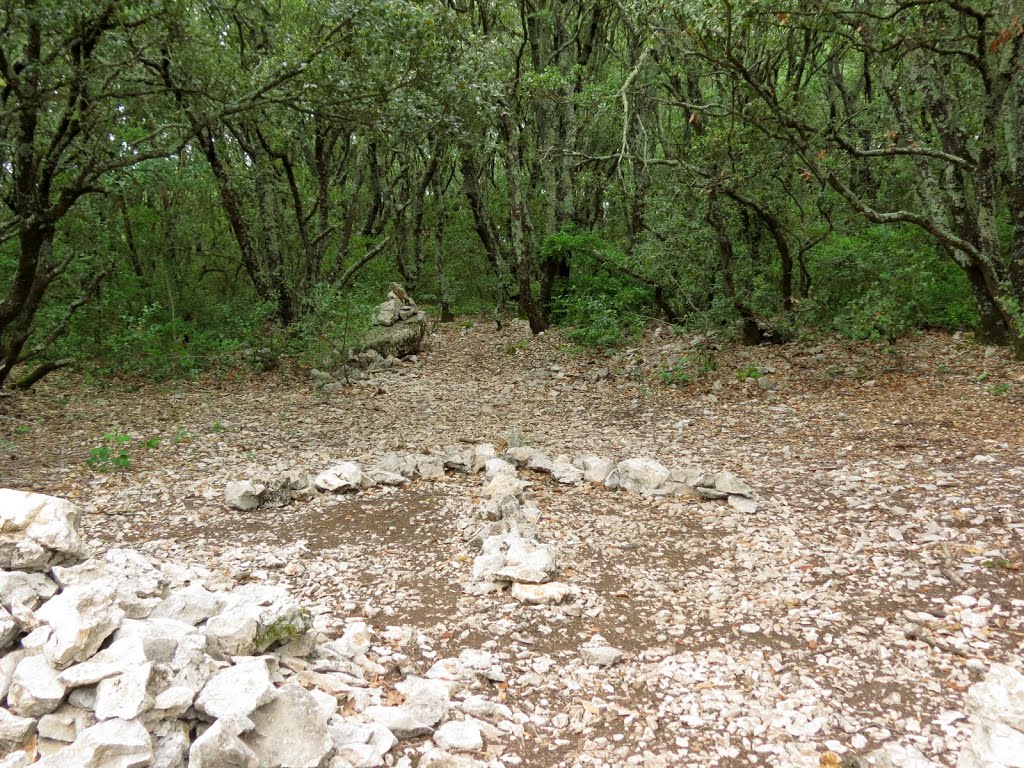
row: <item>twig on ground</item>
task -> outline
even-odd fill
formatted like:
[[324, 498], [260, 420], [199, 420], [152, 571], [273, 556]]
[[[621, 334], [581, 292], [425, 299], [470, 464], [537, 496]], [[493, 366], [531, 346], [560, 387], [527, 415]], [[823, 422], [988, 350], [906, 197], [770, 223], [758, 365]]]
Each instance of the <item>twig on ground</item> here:
[[944, 561], [943, 565], [940, 569], [943, 575], [952, 583], [966, 590], [969, 586], [963, 578], [956, 573], [951, 551], [947, 543], [943, 542], [942, 549], [944, 557]]

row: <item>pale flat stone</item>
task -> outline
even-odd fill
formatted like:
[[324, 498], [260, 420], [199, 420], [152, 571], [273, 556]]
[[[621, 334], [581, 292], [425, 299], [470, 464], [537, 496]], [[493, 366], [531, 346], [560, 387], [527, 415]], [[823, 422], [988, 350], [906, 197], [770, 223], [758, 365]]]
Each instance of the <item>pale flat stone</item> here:
[[255, 710], [249, 717], [255, 727], [241, 738], [259, 758], [261, 765], [286, 766], [290, 768], [317, 768], [335, 746], [328, 732], [327, 717], [313, 696], [296, 682], [281, 687], [272, 700]]
[[20, 603], [31, 610], [35, 609], [43, 602], [57, 593], [58, 585], [46, 575], [41, 573], [18, 571], [6, 571], [0, 570], [0, 606], [10, 611], [14, 603]]
[[358, 491], [363, 485], [363, 474], [361, 468], [353, 462], [342, 462], [322, 472], [315, 476], [313, 482], [316, 488], [322, 491], [332, 492]]
[[37, 768], [140, 768], [151, 765], [153, 761], [152, 739], [142, 724], [136, 720], [130, 721], [112, 719], [97, 724], [83, 731], [72, 744], [36, 764]]
[[259, 757], [240, 739], [239, 735], [251, 730], [255, 725], [248, 718], [238, 715], [228, 715], [219, 719], [194, 741], [189, 751], [189, 768], [260, 768]]
[[224, 599], [198, 584], [192, 584], [186, 587], [172, 592], [170, 596], [160, 602], [150, 614], [150, 618], [168, 618], [184, 622], [194, 626], [221, 612], [224, 608]]
[[621, 488], [630, 493], [645, 495], [652, 495], [661, 490], [671, 478], [671, 471], [666, 467], [653, 459], [635, 458], [619, 462], [614, 469], [607, 476], [604, 482], [607, 488], [612, 489]]
[[35, 611], [36, 618], [50, 627], [52, 632], [44, 647], [44, 653], [55, 666], [62, 667], [74, 661], [85, 661], [96, 653], [101, 645], [117, 628], [125, 616], [125, 612], [115, 603], [114, 586], [111, 582], [90, 582], [92, 583], [71, 586], [49, 600]]
[[276, 690], [272, 681], [266, 659], [254, 657], [236, 659], [236, 664], [220, 671], [213, 675], [199, 694], [194, 705], [196, 710], [214, 719], [235, 715], [248, 717], [251, 713], [274, 697]]
[[732, 495], [733, 494], [750, 497], [754, 496], [754, 492], [750, 485], [745, 482], [729, 471], [721, 471], [715, 477], [714, 484], [714, 488], [719, 491]]
[[0, 754], [5, 754], [18, 748], [25, 744], [35, 733], [37, 722], [34, 718], [17, 716], [4, 707], [0, 707]]
[[511, 597], [521, 603], [528, 605], [549, 605], [561, 603], [571, 592], [570, 587], [563, 582], [549, 582], [544, 584], [513, 583], [510, 589]]
[[44, 571], [55, 565], [66, 562], [76, 562], [86, 555], [86, 550], [79, 536], [80, 512], [72, 502], [55, 497], [0, 487], [0, 570]]
[[62, 701], [66, 692], [66, 686], [61, 682], [58, 671], [44, 655], [39, 654], [23, 657], [13, 674], [7, 699], [8, 706], [13, 713], [26, 717], [38, 717], [55, 711]]
[[266, 486], [262, 484], [257, 484], [247, 480], [228, 482], [225, 491], [225, 503], [229, 508], [241, 511], [252, 511], [257, 509], [260, 505], [262, 497], [266, 490]]
[[115, 718], [131, 721], [153, 706], [155, 695], [154, 665], [150, 662], [127, 670], [116, 676], [107, 678], [97, 684], [94, 708], [95, 715], [100, 720]]
[[480, 729], [473, 721], [464, 720], [462, 721], [450, 721], [443, 724], [433, 733], [433, 741], [442, 749], [455, 752], [464, 751], [476, 751], [483, 748], [483, 741]]
[[623, 658], [623, 651], [609, 646], [583, 646], [580, 651], [581, 658], [589, 665], [604, 667], [611, 666], [618, 663]]

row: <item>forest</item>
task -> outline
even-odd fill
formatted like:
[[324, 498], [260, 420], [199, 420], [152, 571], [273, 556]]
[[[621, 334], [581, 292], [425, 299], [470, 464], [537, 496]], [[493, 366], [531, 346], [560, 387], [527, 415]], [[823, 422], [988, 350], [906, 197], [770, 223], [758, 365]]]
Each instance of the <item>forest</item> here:
[[857, 3], [706, 0], [672, 4], [650, 0], [182, 0], [7, 0], [0, 21], [0, 386], [26, 388], [56, 369], [77, 363], [95, 374], [136, 373], [163, 378], [246, 364], [273, 367], [282, 356], [313, 362], [357, 333], [388, 280], [397, 280], [443, 322], [463, 313], [524, 316], [534, 334], [559, 324], [584, 346], [621, 345], [654, 319], [755, 344], [830, 330], [855, 339], [893, 339], [917, 329], [969, 330], [985, 344], [1007, 344], [1024, 356], [1024, 29], [1020, 7], [1010, 0], [862, 0]]

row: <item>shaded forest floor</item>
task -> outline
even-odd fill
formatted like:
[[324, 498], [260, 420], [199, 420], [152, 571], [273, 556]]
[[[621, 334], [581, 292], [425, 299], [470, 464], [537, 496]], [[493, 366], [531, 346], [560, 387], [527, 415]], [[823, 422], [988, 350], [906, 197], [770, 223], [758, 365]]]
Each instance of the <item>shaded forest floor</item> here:
[[[728, 348], [714, 353], [715, 368], [685, 386], [666, 385], [661, 372], [711, 366], [693, 339], [663, 333], [609, 357], [579, 356], [557, 332], [533, 338], [520, 323], [499, 333], [489, 324], [440, 327], [419, 359], [382, 374], [375, 385], [324, 393], [302, 375], [266, 374], [200, 384], [87, 386], [74, 378], [52, 378], [29, 394], [0, 399], [0, 485], [66, 496], [82, 506], [88, 536], [97, 548], [126, 545], [222, 570], [239, 580], [287, 581], [335, 629], [360, 616], [377, 626], [415, 626], [421, 663], [481, 646], [501, 654], [509, 683], [501, 692], [526, 734], [489, 743], [490, 756], [527, 765], [818, 765], [825, 750], [858, 756], [887, 741], [911, 744], [942, 765], [951, 765], [966, 732], [962, 694], [992, 660], [1024, 666], [1024, 508], [1024, 369], [1005, 354], [935, 333], [884, 346], [831, 340], [752, 349]], [[651, 456], [668, 465], [733, 471], [757, 489], [761, 508], [747, 517], [714, 502], [641, 499], [587, 487], [564, 488], [537, 474], [533, 493], [543, 513], [541, 538], [556, 545], [564, 580], [581, 590], [574, 607], [524, 607], [502, 594], [475, 595], [460, 588], [470, 569], [456, 521], [472, 507], [480, 479], [456, 477], [240, 515], [222, 505], [225, 483], [298, 467], [315, 473], [340, 458], [370, 462], [388, 452], [425, 452], [436, 445], [516, 439], [555, 455]], [[129, 434], [130, 471], [96, 472], [84, 463], [108, 433]], [[627, 653], [622, 663], [604, 670], [583, 665], [578, 648], [597, 634]]]

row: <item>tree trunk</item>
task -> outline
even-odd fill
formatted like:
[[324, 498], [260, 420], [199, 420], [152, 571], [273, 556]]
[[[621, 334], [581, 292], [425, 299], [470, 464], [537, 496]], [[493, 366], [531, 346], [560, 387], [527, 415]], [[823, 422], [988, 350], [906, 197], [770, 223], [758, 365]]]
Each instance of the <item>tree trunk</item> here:
[[534, 259], [530, 249], [529, 212], [525, 203], [517, 133], [512, 116], [505, 112], [503, 116], [503, 133], [505, 141], [505, 158], [510, 210], [510, 228], [516, 280], [519, 292], [519, 306], [529, 323], [532, 333], [537, 334], [547, 329], [548, 325], [541, 306], [535, 299], [532, 284]]

